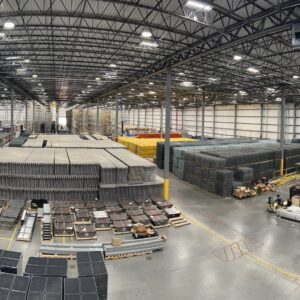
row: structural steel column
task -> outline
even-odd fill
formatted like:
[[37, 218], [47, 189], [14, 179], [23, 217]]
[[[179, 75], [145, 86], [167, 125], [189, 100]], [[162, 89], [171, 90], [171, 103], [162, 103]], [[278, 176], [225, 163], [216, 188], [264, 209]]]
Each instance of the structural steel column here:
[[118, 122], [119, 124], [118, 120], [119, 112], [118, 114], [119, 106], [119, 101], [118, 96], [116, 96], [115, 103], [115, 138], [117, 141], [118, 135]]
[[171, 68], [170, 64], [168, 64], [166, 70], [166, 98], [165, 119], [165, 139], [164, 160], [164, 200], [167, 201], [169, 200], [169, 171], [170, 149], [170, 122], [171, 100]]
[[59, 129], [59, 109], [57, 101], [56, 102], [56, 125], [55, 132], [58, 133]]
[[260, 116], [260, 139], [264, 138], [263, 137], [263, 118], [264, 106], [262, 103], [260, 106], [261, 113]]
[[34, 135], [35, 133], [35, 100], [33, 100], [33, 112], [32, 127], [32, 131]]
[[12, 141], [14, 137], [14, 87], [12, 84], [11, 89], [11, 112], [10, 129], [10, 140]]
[[152, 118], [151, 123], [152, 125], [151, 126], [153, 130], [154, 122], [154, 108], [152, 108]]
[[184, 131], [184, 108], [182, 108], [182, 135]]
[[204, 140], [205, 138], [205, 96], [203, 96], [202, 105], [202, 120], [201, 135], [201, 140]]
[[284, 174], [284, 153], [285, 135], [285, 101], [284, 88], [282, 88], [281, 108], [281, 116], [280, 121], [281, 119], [280, 126], [280, 139], [281, 157], [280, 172], [280, 176], [283, 176]]
[[27, 132], [28, 127], [27, 129], [28, 125], [28, 96], [25, 101], [25, 128]]
[[161, 103], [160, 112], [160, 136], [162, 139], [163, 133], [163, 103]]
[[235, 104], [234, 107], [234, 138], [236, 138], [237, 134], [237, 104]]
[[215, 136], [215, 128], [216, 130], [215, 125], [215, 118], [216, 120], [215, 115], [216, 111], [216, 107], [217, 106], [213, 105], [213, 130], [212, 134], [214, 138]]
[[195, 123], [196, 121], [195, 134], [196, 139], [198, 135], [198, 101], [196, 98], [196, 119]]
[[294, 108], [293, 115], [293, 137], [295, 140], [296, 136], [296, 132], [297, 118], [297, 113], [296, 109], [297, 109], [296, 101], [294, 101], [294, 103], [293, 110]]
[[137, 127], [139, 133], [140, 130], [140, 107], [138, 104], [138, 120]]
[[97, 101], [97, 108], [96, 119], [97, 117], [96, 122], [96, 131], [99, 135], [99, 98]]

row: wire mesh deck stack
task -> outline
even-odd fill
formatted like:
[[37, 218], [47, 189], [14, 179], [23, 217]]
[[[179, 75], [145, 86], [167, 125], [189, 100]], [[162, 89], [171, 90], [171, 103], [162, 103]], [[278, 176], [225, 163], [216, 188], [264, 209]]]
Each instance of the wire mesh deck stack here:
[[[226, 197], [232, 195], [232, 188], [236, 186], [247, 186], [251, 185], [253, 181], [263, 177], [272, 178], [274, 173], [279, 171], [281, 157], [280, 144], [273, 141], [262, 141], [254, 143], [244, 143], [224, 145], [211, 145], [192, 147], [182, 147], [174, 148], [173, 167], [173, 173], [180, 178], [207, 191], [221, 195]], [[294, 168], [296, 162], [300, 162], [300, 145], [294, 144], [288, 144], [284, 146], [284, 152], [285, 168]]]
[[[113, 148], [103, 148], [105, 149], [91, 148], [43, 148], [28, 147], [16, 148], [4, 148], [0, 149], [0, 199], [17, 199], [21, 200], [32, 199], [41, 199], [65, 201], [79, 200], [92, 201], [96, 198], [104, 198], [117, 200], [121, 197], [131, 197], [134, 199], [138, 197], [160, 196], [162, 192], [162, 184], [161, 180], [154, 176], [155, 165], [144, 159], [124, 149], [117, 149], [113, 143]], [[97, 142], [104, 142], [108, 145], [111, 142], [116, 143], [109, 140], [100, 140]], [[34, 141], [39, 139], [28, 139]], [[87, 140], [89, 143], [95, 141]]]

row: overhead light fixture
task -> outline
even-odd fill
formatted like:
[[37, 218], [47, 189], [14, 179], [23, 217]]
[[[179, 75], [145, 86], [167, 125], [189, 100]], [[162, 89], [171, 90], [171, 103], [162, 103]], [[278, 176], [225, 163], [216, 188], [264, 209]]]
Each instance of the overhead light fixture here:
[[238, 61], [242, 60], [242, 56], [238, 55], [234, 55], [233, 59], [237, 61]]
[[11, 20], [7, 20], [6, 23], [5, 21], [3, 26], [4, 28], [9, 30], [14, 29], [15, 25]]
[[89, 86], [88, 84], [87, 88], [91, 88], [90, 84]]
[[154, 85], [154, 83], [153, 82], [149, 82], [149, 85]]
[[275, 89], [273, 88], [268, 88], [266, 89], [268, 92], [272, 92], [271, 93], [275, 92]]
[[117, 67], [116, 64], [110, 64], [111, 69], [112, 68], [116, 68]]
[[5, 38], [6, 37], [5, 33], [1, 32], [0, 33], [0, 38]]
[[155, 48], [159, 46], [156, 42], [144, 41], [143, 41], [139, 44], [142, 46], [146, 47]]
[[4, 91], [7, 91], [9, 89], [5, 88], [4, 87]]
[[297, 75], [293, 75], [293, 79], [299, 79], [299, 76]]
[[143, 31], [141, 34], [142, 37], [145, 38], [150, 38], [152, 35], [153, 34], [149, 31]]
[[5, 58], [7, 59], [5, 60], [16, 60], [21, 58], [18, 56], [10, 56]]
[[25, 58], [24, 63], [30, 63], [30, 59], [26, 59]]
[[39, 76], [35, 74], [34, 75], [33, 73], [32, 78], [37, 78]]
[[149, 94], [156, 94], [156, 92], [154, 91], [149, 91]]
[[40, 83], [38, 83], [38, 86], [42, 86], [42, 84]]
[[95, 78], [96, 81], [100, 81], [100, 78], [98, 77]]
[[193, 86], [193, 83], [189, 81], [185, 81], [181, 83], [182, 86], [189, 87]]
[[253, 74], [258, 73], [259, 73], [259, 70], [256, 69], [252, 67], [248, 67], [250, 68], [247, 68], [247, 71], [251, 73], [255, 73]]
[[123, 94], [119, 93], [117, 94], [120, 96]]
[[214, 82], [218, 80], [219, 79], [211, 77], [209, 78], [208, 79], [208, 80]]
[[182, 76], [186, 75], [182, 72], [181, 71], [178, 75]]
[[131, 87], [131, 91], [134, 91], [133, 87], [132, 89]]
[[195, 9], [196, 9], [208, 12], [212, 10], [213, 8], [213, 6], [209, 5], [209, 4], [202, 1], [200, 1], [188, 0], [185, 5], [190, 8]]
[[143, 97], [144, 95], [144, 93], [140, 93], [139, 96]]

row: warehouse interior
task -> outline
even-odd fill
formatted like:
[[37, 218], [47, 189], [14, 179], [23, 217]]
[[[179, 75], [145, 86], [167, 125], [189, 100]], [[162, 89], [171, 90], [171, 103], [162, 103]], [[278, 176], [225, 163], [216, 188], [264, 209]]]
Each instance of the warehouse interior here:
[[70, 300], [201, 299], [300, 299], [300, 270], [298, 246], [300, 224], [300, 0], [53, 0], [0, 0], [0, 300]]

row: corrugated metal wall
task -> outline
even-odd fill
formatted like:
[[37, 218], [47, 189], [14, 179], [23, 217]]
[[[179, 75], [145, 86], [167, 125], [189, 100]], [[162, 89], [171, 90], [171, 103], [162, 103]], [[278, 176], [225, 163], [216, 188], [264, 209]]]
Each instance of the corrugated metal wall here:
[[[206, 136], [223, 138], [230, 137], [245, 137], [278, 139], [280, 134], [280, 103], [276, 104], [268, 104], [230, 105], [205, 106], [204, 131]], [[174, 131], [182, 131], [183, 125], [183, 131], [193, 136], [197, 135], [200, 136], [202, 131], [202, 107], [197, 108], [190, 108], [178, 109], [172, 108], [171, 129]], [[294, 119], [294, 104], [286, 104], [286, 118], [285, 122], [286, 136], [287, 140], [293, 138], [294, 128], [296, 138], [300, 135], [300, 107], [296, 109], [296, 118]], [[152, 128], [160, 130], [160, 119], [161, 109], [157, 108], [148, 108], [146, 109], [140, 109], [140, 126]], [[137, 126], [138, 122], [138, 109], [126, 110], [126, 124]], [[165, 111], [163, 108], [163, 126], [164, 128]], [[152, 111], [153, 113], [153, 123], [152, 120]], [[294, 121], [296, 126], [294, 127]]]

